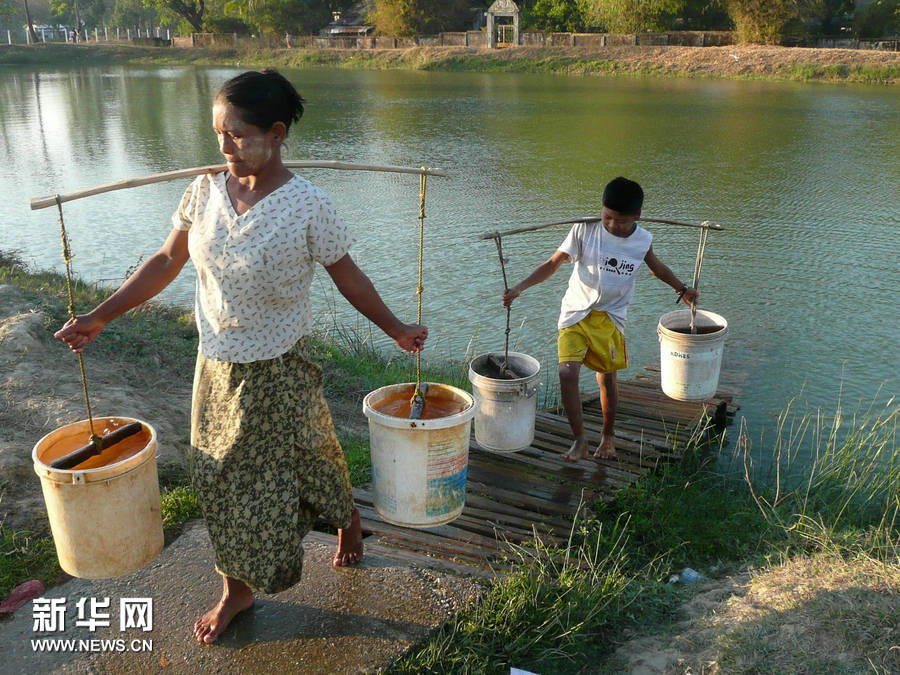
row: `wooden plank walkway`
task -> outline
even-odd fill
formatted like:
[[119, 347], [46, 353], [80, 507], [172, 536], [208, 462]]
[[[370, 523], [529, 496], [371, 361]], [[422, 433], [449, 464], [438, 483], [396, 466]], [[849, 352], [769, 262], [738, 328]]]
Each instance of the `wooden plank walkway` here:
[[[619, 382], [619, 406], [616, 424], [616, 460], [585, 459], [574, 464], [561, 459], [560, 454], [569, 450], [572, 438], [567, 419], [561, 410], [545, 410], [537, 412], [533, 446], [517, 453], [499, 454], [480, 450], [472, 435], [469, 451], [466, 504], [461, 516], [448, 525], [425, 529], [404, 528], [383, 522], [375, 513], [370, 487], [353, 489], [368, 547], [396, 560], [468, 575], [491, 577], [493, 568], [504, 565], [504, 555], [511, 546], [539, 537], [547, 544], [560, 545], [566, 542], [579, 506], [597, 499], [612, 500], [615, 491], [633, 483], [664, 461], [678, 461], [692, 436], [722, 430], [737, 410], [736, 398], [745, 376], [723, 372], [715, 398], [702, 402], [678, 402], [662, 394], [658, 367], [651, 366], [633, 379]], [[586, 434], [592, 445], [599, 441], [603, 421], [598, 394], [583, 396]]]

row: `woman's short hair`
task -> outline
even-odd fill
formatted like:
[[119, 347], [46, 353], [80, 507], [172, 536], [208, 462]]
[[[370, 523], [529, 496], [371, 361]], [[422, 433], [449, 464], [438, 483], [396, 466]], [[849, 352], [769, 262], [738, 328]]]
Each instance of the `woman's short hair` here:
[[304, 100], [289, 81], [282, 75], [273, 69], [266, 69], [261, 72], [247, 71], [227, 81], [216, 95], [216, 101], [223, 101], [233, 106], [243, 121], [267, 131], [277, 122], [283, 122], [287, 130], [302, 117]]

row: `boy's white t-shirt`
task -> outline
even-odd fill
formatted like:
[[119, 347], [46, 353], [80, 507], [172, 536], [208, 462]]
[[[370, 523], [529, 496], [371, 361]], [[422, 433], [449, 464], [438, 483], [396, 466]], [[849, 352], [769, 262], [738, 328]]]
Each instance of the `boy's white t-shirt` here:
[[652, 234], [638, 225], [628, 237], [618, 237], [608, 232], [600, 221], [575, 224], [558, 250], [567, 254], [574, 265], [567, 290], [562, 300], [558, 328], [562, 329], [577, 323], [593, 311], [603, 311], [607, 313], [620, 331], [624, 334], [628, 307], [633, 295], [637, 273], [652, 242]]

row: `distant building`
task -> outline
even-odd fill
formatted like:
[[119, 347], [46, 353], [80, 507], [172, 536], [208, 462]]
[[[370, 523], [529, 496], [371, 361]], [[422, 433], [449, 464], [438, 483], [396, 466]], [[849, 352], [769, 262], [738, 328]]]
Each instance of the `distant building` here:
[[333, 13], [334, 20], [318, 32], [321, 37], [354, 37], [370, 35], [375, 31], [375, 25], [367, 23], [367, 18], [374, 10], [374, 3], [370, 1], [364, 1], [355, 3], [342, 12]]

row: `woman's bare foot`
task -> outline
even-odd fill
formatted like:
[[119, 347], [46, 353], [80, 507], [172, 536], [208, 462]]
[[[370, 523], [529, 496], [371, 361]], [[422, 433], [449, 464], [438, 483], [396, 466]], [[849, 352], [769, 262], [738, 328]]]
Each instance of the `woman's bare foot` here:
[[576, 438], [568, 452], [559, 456], [564, 460], [570, 462], [576, 462], [587, 457], [588, 455], [588, 444], [585, 438]]
[[224, 588], [222, 597], [215, 607], [202, 616], [194, 625], [194, 636], [199, 642], [209, 644], [215, 641], [238, 613], [251, 607], [254, 602], [253, 592], [245, 583], [237, 579], [223, 575]]
[[351, 517], [351, 523], [349, 529], [338, 529], [338, 547], [333, 560], [333, 565], [336, 567], [354, 565], [360, 562], [363, 556], [363, 541], [360, 515], [358, 509], [354, 508]]
[[596, 451], [593, 454], [593, 458], [598, 459], [605, 459], [610, 460], [616, 458], [616, 452], [614, 444], [614, 439], [613, 435], [607, 436], [605, 434], [601, 436], [601, 440], [597, 447]]

